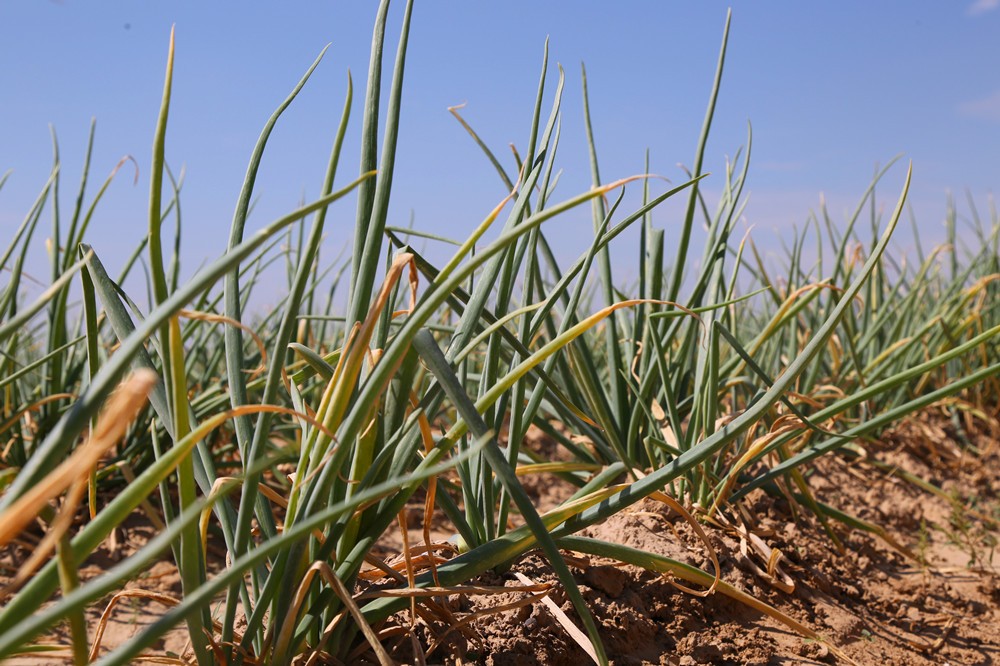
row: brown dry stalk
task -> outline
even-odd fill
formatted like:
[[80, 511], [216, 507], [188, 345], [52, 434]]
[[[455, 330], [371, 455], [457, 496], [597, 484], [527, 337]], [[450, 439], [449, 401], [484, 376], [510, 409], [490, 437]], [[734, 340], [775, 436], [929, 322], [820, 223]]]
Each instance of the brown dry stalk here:
[[0, 433], [6, 432], [10, 428], [20, 419], [24, 416], [29, 415], [31, 411], [36, 411], [46, 404], [64, 399], [71, 399], [77, 396], [71, 393], [58, 393], [43, 398], [23, 408], [16, 413], [0, 425]]
[[[415, 580], [414, 565], [409, 545], [406, 508], [404, 506], [399, 512], [397, 517], [400, 530], [407, 582], [410, 588], [415, 587]], [[417, 612], [416, 605], [416, 597], [410, 597], [410, 623], [411, 629], [415, 625]], [[429, 559], [433, 562], [433, 556]]]
[[86, 478], [91, 467], [95, 465], [105, 453], [123, 437], [129, 425], [145, 404], [148, 394], [158, 380], [158, 376], [150, 370], [138, 370], [121, 383], [109, 400], [88, 440], [76, 449], [72, 455], [11, 505], [0, 517], [0, 547], [6, 545], [26, 527], [50, 501], [70, 487], [77, 479]]
[[[795, 589], [795, 582], [780, 566], [784, 556], [780, 549], [773, 549], [768, 546], [759, 535], [751, 531], [744, 525], [734, 523], [730, 526], [740, 537], [740, 551], [749, 567], [760, 577], [782, 591], [789, 594], [793, 593]], [[765, 562], [766, 569], [759, 566], [751, 556], [751, 550]]]
[[[428, 551], [432, 548], [431, 543], [431, 527], [434, 508], [436, 504], [437, 477], [430, 477], [427, 481], [427, 488], [424, 506], [424, 518], [422, 528], [422, 535], [424, 539], [424, 545]], [[418, 417], [418, 424], [425, 453], [430, 453], [435, 446], [431, 426], [426, 414], [419, 406], [419, 399], [414, 391], [410, 391], [409, 396], [410, 405], [413, 410], [419, 410]], [[441, 586], [436, 565], [432, 557], [430, 567], [433, 581], [436, 586]]]
[[673, 580], [668, 581], [677, 589], [699, 597], [707, 597], [715, 591], [721, 579], [721, 567], [715, 550], [700, 524], [676, 499], [661, 491], [655, 491], [648, 496], [665, 504], [681, 516], [685, 521], [689, 523], [698, 537], [702, 541], [713, 564], [715, 572], [712, 584], [707, 589], [699, 591], [680, 584]]
[[[375, 653], [381, 666], [392, 666], [394, 663], [378, 639], [375, 633], [362, 614], [354, 599], [329, 565], [324, 562], [314, 562], [308, 569], [299, 586], [288, 617], [297, 617], [299, 610], [304, 602], [313, 579], [318, 574], [327, 582], [340, 599], [350, 614], [354, 617], [355, 621]], [[281, 632], [275, 645], [275, 653], [283, 652], [290, 643], [291, 632], [294, 628], [294, 622], [285, 622]]]
[[[225, 316], [216, 314], [189, 310], [180, 310], [179, 315], [186, 318], [211, 323], [220, 323], [235, 327], [245, 332], [251, 336], [261, 355], [261, 361], [258, 367], [251, 371], [248, 380], [251, 380], [259, 376], [266, 369], [267, 359], [267, 352], [263, 341], [255, 331], [246, 325], [240, 322]], [[289, 380], [283, 366], [282, 373], [283, 378], [287, 386]]]
[[[415, 570], [423, 571], [422, 570], [448, 561], [448, 559], [426, 553], [418, 556], [411, 556], [411, 564]], [[376, 569], [367, 569], [359, 574], [359, 579], [369, 581], [375, 581], [385, 577], [383, 573], [384, 569], [380, 566]], [[397, 573], [404, 572], [406, 565], [405, 559], [385, 565]]]
[[549, 590], [541, 593], [534, 594], [514, 602], [484, 609], [470, 614], [464, 617], [458, 622], [447, 629], [427, 651], [427, 656], [430, 656], [436, 649], [442, 645], [444, 640], [448, 635], [457, 630], [461, 630], [480, 619], [503, 612], [516, 609], [524, 606], [531, 605], [545, 597], [549, 594]]
[[786, 434], [797, 431], [806, 431], [807, 429], [804, 423], [794, 415], [785, 415], [778, 418], [772, 426], [767, 434], [756, 438], [753, 437], [753, 430], [748, 431], [743, 446], [744, 452], [736, 462], [732, 464], [728, 473], [726, 482], [716, 495], [716, 498], [708, 512], [710, 517], [715, 515], [726, 501], [740, 471], [756, 456], [773, 442]]
[[[699, 597], [705, 597], [713, 594], [721, 579], [721, 567], [715, 550], [701, 526], [694, 518], [676, 499], [661, 491], [655, 491], [648, 495], [649, 499], [656, 500], [666, 505], [680, 516], [691, 526], [695, 533], [705, 546], [709, 557], [713, 564], [715, 572], [712, 584], [705, 590], [699, 591], [679, 584], [672, 580], [669, 582], [675, 587], [680, 590]], [[638, 478], [642, 478], [646, 475], [641, 470], [633, 469]]]
[[19, 567], [13, 579], [0, 590], [0, 600], [5, 600], [22, 586], [46, 560], [51, 552], [55, 549], [65, 532], [72, 526], [76, 511], [82, 499], [87, 488], [87, 481], [78, 478], [71, 487], [59, 511], [42, 540], [36, 547], [32, 549], [30, 557]]
[[455, 595], [478, 596], [488, 596], [516, 592], [531, 593], [549, 591], [554, 585], [550, 583], [531, 583], [524, 586], [468, 586], [405, 588], [397, 588], [369, 591], [358, 595], [357, 600], [385, 597], [430, 597]]
[[[404, 637], [411, 633], [410, 627], [395, 625], [380, 629], [376, 634], [378, 641], [383, 644], [390, 639], [402, 636]], [[346, 656], [346, 661], [332, 663], [338, 663], [351, 664], [358, 663], [361, 658], [368, 650], [367, 644], [360, 644]], [[346, 615], [346, 610], [340, 613], [334, 620], [335, 622]], [[327, 630], [327, 634], [333, 629], [334, 623], [331, 623]], [[306, 666], [310, 666], [316, 661], [311, 661]]]
[[[595, 647], [587, 635], [577, 627], [562, 609], [547, 595], [541, 598], [541, 603], [546, 607], [556, 620], [576, 643], [581, 647], [596, 664], [600, 664]], [[520, 572], [514, 572], [515, 576], [523, 583], [529, 586], [537, 584], [525, 575]]]
[[109, 602], [99, 621], [90, 655], [90, 661], [94, 661], [98, 658], [102, 641], [106, 628], [114, 609], [122, 598], [141, 598], [155, 601], [170, 607], [178, 605], [181, 601], [171, 596], [139, 589], [126, 589], [115, 594]]

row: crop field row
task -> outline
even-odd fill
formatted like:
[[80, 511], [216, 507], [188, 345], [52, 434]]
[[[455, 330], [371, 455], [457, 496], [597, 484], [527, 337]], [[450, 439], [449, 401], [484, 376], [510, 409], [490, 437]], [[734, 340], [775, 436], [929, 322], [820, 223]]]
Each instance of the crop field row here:
[[[1000, 358], [1000, 217], [994, 208], [964, 227], [953, 212], [948, 245], [899, 254], [897, 238], [910, 233], [906, 206], [912, 167], [892, 162], [876, 175], [847, 220], [819, 211], [790, 239], [780, 260], [766, 259], [738, 228], [751, 161], [750, 136], [722, 173], [705, 173], [703, 160], [726, 59], [727, 25], [702, 131], [686, 181], [667, 184], [646, 174], [602, 178], [584, 93], [587, 137], [561, 136], [564, 74], [544, 59], [530, 126], [512, 161], [494, 150], [454, 111], [510, 195], [482, 205], [486, 215], [465, 239], [441, 239], [435, 229], [394, 227], [389, 215], [412, 1], [401, 16], [399, 44], [384, 44], [389, 3], [381, 3], [365, 91], [348, 86], [320, 197], [261, 227], [247, 225], [269, 136], [323, 57], [311, 66], [260, 132], [232, 218], [229, 244], [187, 279], [180, 267], [181, 185], [164, 160], [175, 55], [171, 37], [149, 181], [148, 234], [130, 257], [107, 257], [87, 236], [116, 171], [95, 186], [88, 152], [74, 206], [60, 208], [68, 170], [58, 161], [0, 257], [6, 281], [0, 293], [0, 433], [0, 655], [18, 663], [190, 663], [205, 664], [492, 663], [751, 663], [757, 627], [708, 645], [709, 619], [682, 630], [676, 622], [700, 604], [782, 630], [815, 659], [889, 664], [895, 657], [873, 651], [870, 625], [837, 631], [781, 600], [800, 588], [823, 589], [821, 568], [806, 551], [826, 553], [881, 581], [869, 559], [930, 572], [929, 545], [948, 538], [980, 573], [992, 570], [997, 478], [980, 479], [997, 452]], [[545, 223], [577, 209], [592, 211], [589, 248], [573, 262], [559, 262]], [[559, 142], [587, 140], [593, 186], [572, 196], [557, 191]], [[331, 217], [355, 219], [353, 244], [343, 264], [319, 258]], [[626, 290], [608, 249], [628, 229], [638, 280]], [[929, 660], [966, 629], [943, 615], [926, 646], [910, 647]], [[675, 245], [653, 221], [653, 211], [670, 199], [684, 202]], [[39, 288], [24, 268], [32, 249], [45, 242], [50, 264]], [[263, 313], [253, 306], [255, 290], [284, 280], [280, 302]], [[536, 632], [550, 642], [519, 662], [501, 658]], [[358, 169], [340, 151], [348, 132], [360, 132], [362, 153]], [[433, 263], [417, 246], [425, 242], [450, 248], [451, 259]], [[910, 528], [882, 523], [905, 498]], [[891, 211], [875, 207], [876, 188], [899, 191]], [[119, 636], [111, 628], [128, 614], [143, 618]], [[363, 116], [351, 117], [353, 96], [364, 94]], [[669, 547], [638, 538], [652, 529]], [[824, 595], [851, 595], [834, 580]], [[628, 589], [652, 596], [629, 606]], [[174, 578], [160, 589], [151, 571]]]

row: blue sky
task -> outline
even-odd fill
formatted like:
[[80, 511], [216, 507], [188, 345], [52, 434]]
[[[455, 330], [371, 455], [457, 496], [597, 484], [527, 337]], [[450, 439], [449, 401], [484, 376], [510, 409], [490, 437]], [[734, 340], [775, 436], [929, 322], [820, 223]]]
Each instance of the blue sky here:
[[[276, 128], [258, 180], [259, 201], [250, 227], [259, 227], [317, 194], [343, 102], [348, 67], [355, 77], [355, 110], [338, 181], [356, 175], [360, 109], [376, 2], [236, 3], [10, 0], [0, 5], [0, 171], [15, 171], [0, 195], [0, 226], [12, 233], [46, 180], [51, 161], [49, 122], [58, 130], [62, 152], [64, 205], [71, 207], [91, 116], [98, 118], [91, 193], [123, 155], [132, 155], [138, 164], [140, 183], [133, 187], [131, 166], [115, 181], [99, 210], [89, 240], [113, 269], [144, 235], [150, 147], [160, 96], [169, 30], [176, 23], [178, 47], [166, 158], [175, 169], [186, 168], [183, 204], [187, 269], [222, 252], [247, 160], [262, 125], [323, 47], [332, 44], [323, 64]], [[717, 173], [746, 139], [747, 120], [754, 125], [754, 146], [746, 221], [765, 246], [803, 222], [823, 194], [838, 220], [863, 192], [875, 168], [901, 152], [915, 163], [911, 201], [927, 241], [941, 239], [947, 190], [955, 192], [964, 216], [966, 187], [984, 212], [1000, 175], [1000, 0], [808, 3], [734, 1], [729, 55], [705, 167]], [[405, 225], [413, 214], [417, 228], [462, 238], [505, 193], [491, 167], [446, 109], [465, 102], [464, 116], [499, 154], [526, 142], [545, 38], [550, 37], [550, 60], [566, 69], [559, 199], [589, 187], [580, 95], [580, 62], [586, 62], [601, 174], [606, 180], [641, 172], [645, 149], [652, 151], [652, 171], [680, 181], [679, 164], [692, 164], [729, 2], [575, 2], [422, 0], [414, 9], [390, 224]], [[558, 233], [567, 257], [576, 255], [590, 230], [588, 210], [559, 223], [576, 233]], [[352, 203], [335, 209], [328, 231], [331, 255], [351, 238]], [[903, 180], [905, 163], [891, 171], [879, 197], [890, 206]], [[392, 6], [388, 53], [393, 53], [404, 2]], [[676, 228], [677, 212], [668, 206], [655, 218], [658, 226]], [[627, 267], [632, 247], [615, 256]]]

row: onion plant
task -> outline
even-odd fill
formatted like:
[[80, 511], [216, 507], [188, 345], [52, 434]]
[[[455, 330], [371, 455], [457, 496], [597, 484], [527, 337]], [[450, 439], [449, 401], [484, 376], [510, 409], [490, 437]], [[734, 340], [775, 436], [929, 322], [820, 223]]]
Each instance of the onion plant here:
[[[585, 72], [580, 71], [592, 187], [571, 197], [557, 197], [565, 74], [549, 67], [547, 44], [526, 139], [507, 167], [457, 111], [452, 111], [495, 169], [509, 195], [483, 205], [483, 218], [441, 266], [422, 256], [409, 239], [443, 240], [437, 232], [392, 226], [390, 208], [413, 0], [402, 9], [395, 58], [384, 62], [390, 2], [381, 0], [376, 15], [360, 130], [361, 158], [356, 174], [342, 175], [342, 145], [351, 127], [354, 93], [350, 75], [319, 198], [248, 234], [256, 178], [272, 131], [320, 63], [323, 51], [269, 118], [251, 154], [225, 249], [187, 280], [180, 280], [181, 190], [165, 159], [175, 52], [171, 35], [160, 112], [153, 143], [147, 236], [114, 276], [110, 259], [84, 237], [118, 165], [88, 200], [93, 125], [72, 215], [60, 215], [58, 146], [52, 172], [0, 259], [9, 279], [0, 296], [5, 445], [0, 473], [0, 545], [18, 544], [24, 530], [42, 531], [43, 546], [0, 591], [0, 657], [50, 650], [67, 650], [76, 663], [124, 664], [145, 654], [168, 631], [187, 631], [197, 664], [349, 661], [365, 651], [390, 664], [387, 621], [401, 611], [432, 626], [455, 621], [438, 599], [491, 569], [502, 570], [529, 549], [540, 548], [555, 570], [600, 663], [607, 663], [600, 632], [561, 552], [580, 551], [666, 572], [752, 605], [815, 640], [813, 631], [707, 572], [673, 560], [576, 535], [580, 530], [649, 497], [664, 497], [709, 516], [757, 489], [794, 495], [821, 517], [862, 525], [810, 497], [804, 475], [818, 455], [855, 450], [882, 429], [921, 408], [944, 401], [953, 410], [987, 410], [998, 401], [1000, 219], [976, 220], [974, 252], [958, 262], [957, 240], [909, 265], [887, 248], [906, 206], [909, 170], [891, 215], [881, 220], [874, 203], [881, 171], [842, 228], [823, 210], [808, 221], [818, 249], [810, 266], [805, 234], [795, 236], [782, 266], [767, 265], [751, 243], [733, 241], [750, 166], [751, 137], [720, 175], [707, 174], [705, 152], [726, 61], [728, 17], [693, 166], [681, 183], [662, 191], [647, 174], [602, 180]], [[180, 602], [126, 643], [107, 649], [93, 641], [85, 612], [163, 556], [176, 563], [183, 586]], [[134, 511], [161, 529], [141, 550], [92, 580], [81, 580], [76, 571]], [[590, 205], [592, 243], [574, 263], [560, 265], [546, 232], [548, 220]], [[26, 303], [24, 264], [46, 211], [51, 216], [50, 275], [42, 294]], [[553, 474], [577, 488], [570, 500], [541, 514], [520, 483], [518, 471]], [[608, 246], [633, 225], [638, 227], [638, 284], [630, 295], [615, 275]], [[251, 294], [284, 261], [288, 291], [267, 315], [255, 315]], [[670, 249], [652, 214], [673, 196], [685, 198], [678, 243]], [[550, 433], [569, 455], [559, 464], [521, 446], [532, 425]], [[404, 531], [405, 568], [394, 568], [374, 555], [374, 547], [399, 524]], [[436, 507], [455, 531], [458, 556], [429, 537]], [[346, 260], [322, 257], [322, 238], [330, 233], [352, 239]], [[405, 529], [412, 501], [423, 503], [423, 543], [410, 544]], [[137, 263], [148, 269], [145, 295], [130, 294], [123, 286]], [[45, 637], [63, 621], [71, 627], [68, 645], [52, 645]], [[625, 188], [642, 191], [639, 208], [627, 210]], [[702, 187], [706, 178], [723, 194], [711, 205]], [[870, 212], [871, 240], [858, 232], [866, 210]], [[345, 291], [346, 312], [336, 314], [337, 291]], [[707, 229], [700, 253], [694, 245], [699, 224]], [[209, 541], [226, 553], [213, 563]], [[353, 232], [344, 228], [353, 201]]]

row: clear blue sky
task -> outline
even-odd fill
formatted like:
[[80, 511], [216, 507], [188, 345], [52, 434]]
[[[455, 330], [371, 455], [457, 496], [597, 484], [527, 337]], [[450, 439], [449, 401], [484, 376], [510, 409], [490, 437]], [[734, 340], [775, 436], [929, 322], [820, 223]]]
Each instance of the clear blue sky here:
[[[98, 120], [92, 189], [124, 154], [139, 163], [140, 184], [131, 185], [131, 167], [111, 186], [89, 238], [113, 270], [144, 233], [150, 147], [159, 102], [170, 25], [177, 25], [177, 53], [167, 152], [171, 166], [187, 170], [183, 201], [187, 269], [222, 251], [247, 160], [262, 125], [326, 43], [333, 45], [310, 83], [277, 126], [258, 181], [259, 203], [250, 226], [256, 228], [317, 194], [342, 105], [347, 68], [354, 72], [356, 112], [361, 103], [376, 2], [183, 2], [7, 0], [0, 7], [0, 171], [15, 170], [0, 196], [0, 227], [12, 233], [46, 179], [50, 164], [49, 122], [57, 128], [62, 149], [65, 205], [70, 209], [91, 116]], [[726, 73], [706, 165], [716, 173], [745, 141], [747, 120], [754, 124], [754, 149], [746, 220], [764, 244], [803, 222], [823, 191], [836, 218], [863, 193], [875, 166], [902, 152], [915, 163], [912, 203], [929, 242], [940, 238], [947, 190], [954, 191], [965, 214], [964, 189], [969, 188], [983, 211], [1000, 174], [1000, 0], [793, 2], [735, 1]], [[466, 101], [465, 118], [505, 157], [508, 142], [524, 149], [546, 35], [552, 59], [566, 68], [560, 191], [563, 198], [590, 186], [582, 123], [579, 64], [586, 62], [602, 175], [607, 180], [641, 171], [646, 147], [652, 151], [652, 171], [680, 180], [679, 162], [690, 166], [705, 107], [729, 2], [578, 2], [417, 0], [413, 18], [390, 224], [406, 225], [412, 210], [419, 228], [462, 238], [505, 193], [493, 170], [446, 109]], [[351, 238], [353, 203], [338, 207], [329, 226], [330, 254]], [[356, 174], [361, 114], [354, 114], [338, 181]], [[890, 203], [902, 182], [905, 164], [892, 171], [881, 192]], [[392, 5], [388, 53], [393, 53], [404, 2]], [[676, 216], [668, 207], [655, 220], [659, 226], [676, 227]], [[567, 223], [589, 232], [588, 211]]]

